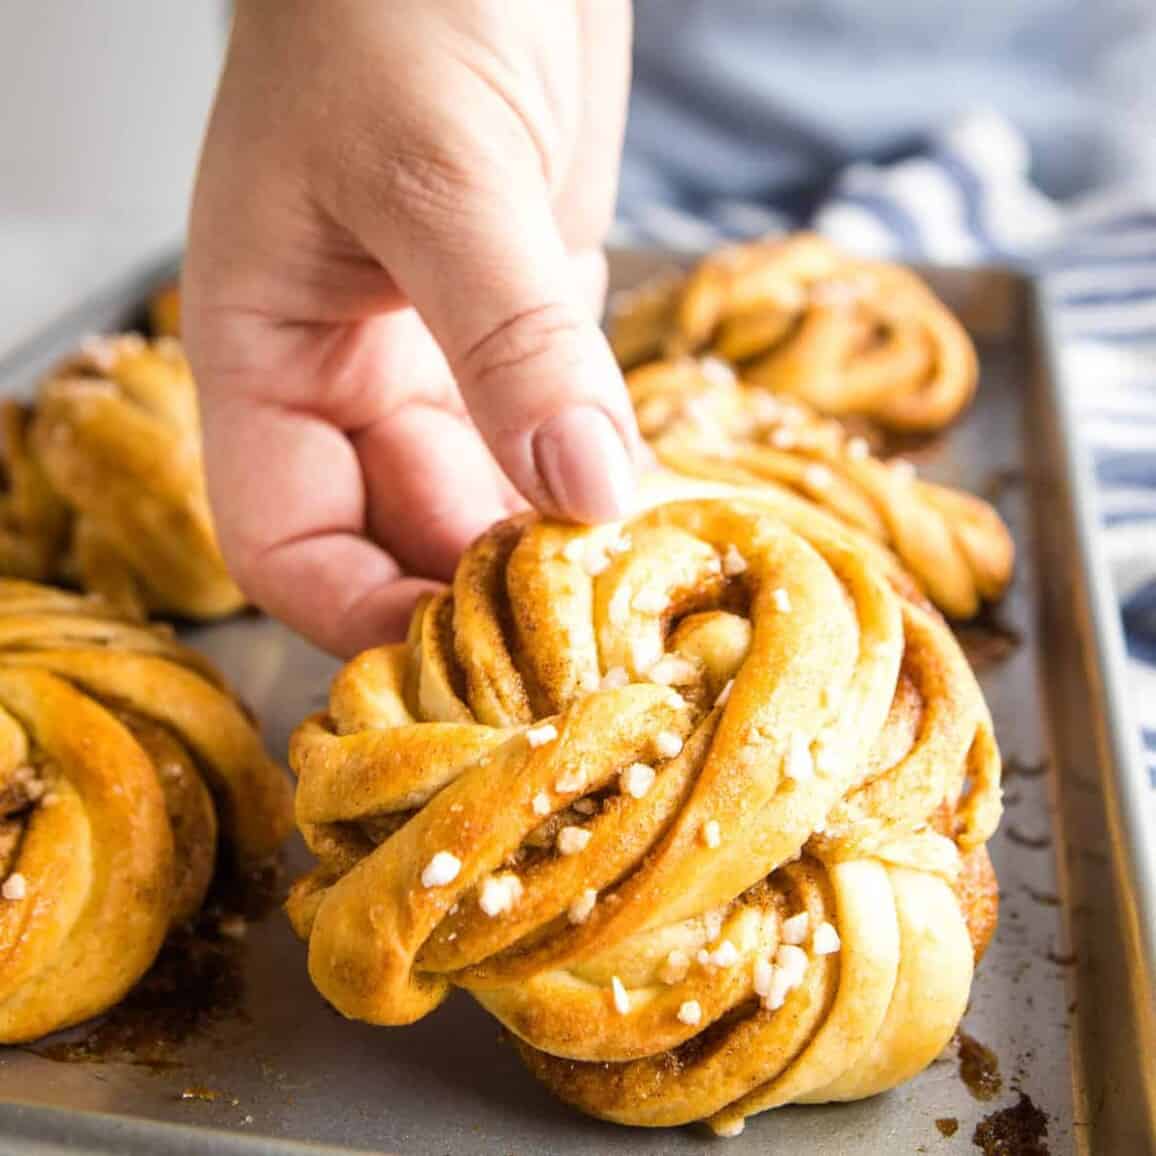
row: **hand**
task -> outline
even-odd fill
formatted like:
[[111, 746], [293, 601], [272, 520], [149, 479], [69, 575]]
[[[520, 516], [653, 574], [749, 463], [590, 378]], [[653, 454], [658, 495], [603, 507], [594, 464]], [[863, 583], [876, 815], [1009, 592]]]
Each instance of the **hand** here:
[[601, 245], [612, 214], [629, 67], [629, 3], [611, 0], [238, 0], [229, 54], [202, 157], [186, 262], [184, 331], [201, 392], [209, 489], [225, 559], [251, 600], [334, 652], [344, 655], [403, 634], [413, 601], [451, 571], [461, 548], [487, 525], [525, 504], [579, 522], [611, 519], [624, 510], [632, 491], [640, 443], [620, 375], [596, 323], [606, 277]]

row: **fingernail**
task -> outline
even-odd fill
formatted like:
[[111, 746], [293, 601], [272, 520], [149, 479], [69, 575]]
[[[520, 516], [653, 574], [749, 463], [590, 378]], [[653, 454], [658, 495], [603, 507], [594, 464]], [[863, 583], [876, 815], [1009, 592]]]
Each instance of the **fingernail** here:
[[628, 512], [635, 488], [634, 470], [626, 449], [613, 423], [601, 409], [586, 405], [577, 405], [558, 413], [541, 425], [534, 436], [533, 449], [537, 469], [559, 513], [576, 522], [591, 523], [615, 520]]

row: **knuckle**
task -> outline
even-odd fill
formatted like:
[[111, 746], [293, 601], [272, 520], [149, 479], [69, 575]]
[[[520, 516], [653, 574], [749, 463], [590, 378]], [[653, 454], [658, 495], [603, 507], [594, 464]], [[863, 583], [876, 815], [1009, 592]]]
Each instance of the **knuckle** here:
[[480, 166], [470, 166], [465, 149], [451, 147], [445, 142], [420, 138], [410, 142], [403, 135], [372, 128], [332, 144], [344, 154], [318, 171], [332, 181], [331, 197], [337, 219], [356, 225], [368, 217], [405, 222], [409, 228], [427, 221], [443, 222], [454, 217], [473, 189]]
[[495, 326], [462, 355], [456, 367], [459, 378], [480, 389], [489, 389], [514, 376], [532, 378], [540, 375], [554, 377], [578, 365], [582, 362], [591, 324], [589, 317], [574, 305], [551, 301], [517, 313]]

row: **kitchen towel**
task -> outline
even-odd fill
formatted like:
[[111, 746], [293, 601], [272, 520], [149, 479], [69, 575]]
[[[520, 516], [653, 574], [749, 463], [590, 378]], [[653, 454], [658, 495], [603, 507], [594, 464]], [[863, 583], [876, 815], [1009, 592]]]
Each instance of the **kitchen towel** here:
[[1120, 603], [1127, 648], [1127, 690], [1140, 727], [1144, 766], [1156, 806], [1156, 190], [1122, 188], [1060, 204], [1031, 185], [1028, 149], [1021, 135], [997, 113], [977, 110], [927, 142], [927, 148], [888, 165], [856, 164], [845, 169], [811, 219], [799, 220], [765, 203], [727, 200], [688, 208], [654, 202], [621, 204], [613, 238], [615, 243], [701, 249], [776, 231], [809, 226], [849, 249], [867, 256], [954, 264], [1011, 263], [1038, 273], [1059, 326], [1063, 379], [1070, 389], [1096, 476], [1103, 551], [1110, 565]]

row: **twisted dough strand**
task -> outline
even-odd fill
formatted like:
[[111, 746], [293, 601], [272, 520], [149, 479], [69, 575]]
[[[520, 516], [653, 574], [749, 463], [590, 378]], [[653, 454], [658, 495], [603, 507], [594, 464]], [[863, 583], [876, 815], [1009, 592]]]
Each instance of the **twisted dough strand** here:
[[150, 966], [167, 932], [199, 911], [216, 862], [219, 824], [243, 866], [263, 862], [277, 850], [290, 822], [287, 783], [266, 754], [252, 723], [205, 661], [163, 632], [120, 621], [96, 600], [21, 582], [0, 579], [0, 877], [0, 1043], [28, 1041], [101, 1012], [120, 999]]
[[10, 401], [0, 408], [0, 446], [7, 483], [7, 491], [0, 496], [0, 573], [22, 579], [39, 580], [50, 576], [67, 545], [69, 530], [67, 508], [53, 490], [29, 444], [30, 410]]
[[382, 1024], [410, 1023], [434, 1009], [453, 985], [465, 987], [513, 1033], [530, 1068], [564, 1098], [591, 1113], [630, 1124], [667, 1125], [705, 1118], [725, 1132], [747, 1115], [784, 1102], [864, 1096], [912, 1076], [940, 1051], [964, 1011], [974, 962], [994, 926], [995, 886], [983, 846], [999, 817], [999, 760], [983, 698], [952, 636], [932, 609], [906, 596], [872, 549], [823, 519], [782, 517], [773, 500], [732, 497], [664, 502], [624, 524], [587, 531], [523, 518], [497, 527], [466, 554], [452, 589], [421, 608], [406, 644], [366, 652], [335, 680], [328, 712], [306, 721], [292, 740], [299, 824], [320, 863], [290, 895], [289, 914], [309, 945], [309, 970], [320, 991], [346, 1015]]
[[149, 343], [134, 335], [93, 339], [42, 386], [34, 407], [9, 406], [5, 415], [5, 456], [10, 488], [0, 507], [0, 568], [10, 576], [43, 580], [70, 580], [105, 597], [122, 614], [142, 619], [152, 612], [210, 619], [238, 610], [244, 599], [226, 572], [217, 547], [204, 488], [195, 388], [179, 343], [168, 337]]
[[611, 316], [610, 339], [625, 369], [660, 358], [708, 352], [743, 368], [743, 381], [806, 402], [820, 412], [835, 416], [862, 415], [890, 428], [912, 432], [937, 430], [952, 422], [971, 400], [977, 381], [977, 362], [971, 341], [958, 321], [914, 274], [897, 266], [851, 258], [817, 235], [806, 233], [726, 248], [706, 256], [690, 274], [665, 277], [621, 299]]
[[653, 362], [626, 375], [642, 432], [664, 464], [680, 473], [748, 485], [770, 485], [793, 493], [891, 548], [938, 607], [955, 619], [974, 617], [984, 603], [1000, 598], [1010, 583], [1014, 562], [1014, 542], [998, 513], [988, 503], [963, 492], [915, 478], [911, 469], [874, 458], [864, 439], [850, 436], [837, 422], [823, 419], [800, 403], [782, 401], [761, 390], [744, 387], [722, 363], [687, 358]]

